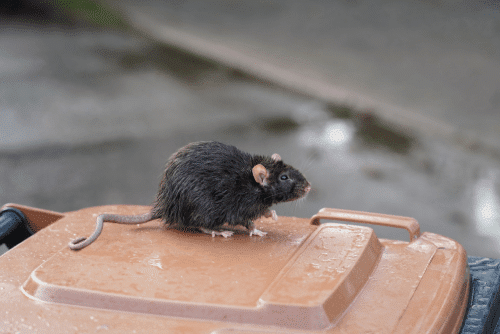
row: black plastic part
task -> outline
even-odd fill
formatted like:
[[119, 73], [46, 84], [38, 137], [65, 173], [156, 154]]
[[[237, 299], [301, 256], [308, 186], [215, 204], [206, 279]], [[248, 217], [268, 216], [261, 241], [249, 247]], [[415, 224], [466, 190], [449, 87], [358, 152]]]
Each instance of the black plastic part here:
[[13, 208], [8, 207], [3, 209], [0, 213], [0, 244], [3, 243], [10, 249], [29, 237], [35, 233], [30, 229], [27, 218], [20, 210]]
[[500, 325], [498, 322], [500, 314], [500, 260], [496, 259], [469, 256], [468, 261], [470, 272], [471, 280], [469, 302], [460, 333], [465, 334], [494, 333], [500, 333]]

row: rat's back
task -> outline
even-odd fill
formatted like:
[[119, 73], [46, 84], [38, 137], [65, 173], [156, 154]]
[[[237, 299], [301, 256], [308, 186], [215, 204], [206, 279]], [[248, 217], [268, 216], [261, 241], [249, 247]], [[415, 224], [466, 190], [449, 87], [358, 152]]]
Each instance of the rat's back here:
[[[193, 171], [204, 173], [203, 177], [213, 175], [218, 176], [220, 172], [228, 174], [233, 171], [238, 167], [250, 167], [252, 155], [244, 152], [233, 146], [213, 141], [198, 142], [192, 143], [180, 149], [170, 158], [167, 167], [171, 164], [181, 171], [184, 171], [183, 168], [193, 168]], [[204, 175], [209, 172], [213, 174]]]

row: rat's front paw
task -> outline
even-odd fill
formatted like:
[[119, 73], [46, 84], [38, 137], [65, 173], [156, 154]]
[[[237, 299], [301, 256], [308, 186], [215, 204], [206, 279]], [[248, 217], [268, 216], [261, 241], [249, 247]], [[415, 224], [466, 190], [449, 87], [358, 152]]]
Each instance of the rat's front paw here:
[[278, 217], [275, 210], [269, 210], [264, 214], [265, 215], [263, 216], [267, 218], [272, 217], [273, 220], [276, 221], [278, 220]]

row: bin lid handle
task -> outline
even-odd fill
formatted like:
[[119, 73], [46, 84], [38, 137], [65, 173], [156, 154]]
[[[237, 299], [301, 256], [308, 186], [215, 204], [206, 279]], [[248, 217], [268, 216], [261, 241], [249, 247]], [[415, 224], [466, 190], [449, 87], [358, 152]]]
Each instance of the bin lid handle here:
[[416, 219], [409, 217], [389, 215], [385, 214], [373, 213], [358, 211], [345, 210], [341, 209], [323, 208], [311, 218], [311, 225], [319, 225], [321, 219], [338, 220], [343, 221], [377, 225], [393, 227], [406, 229], [410, 235], [410, 242], [416, 240], [420, 235], [420, 227]]

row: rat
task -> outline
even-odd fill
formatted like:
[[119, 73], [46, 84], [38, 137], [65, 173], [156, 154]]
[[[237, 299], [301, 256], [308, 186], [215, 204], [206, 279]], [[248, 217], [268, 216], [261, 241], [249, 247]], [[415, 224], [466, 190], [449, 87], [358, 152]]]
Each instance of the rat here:
[[233, 231], [223, 230], [222, 225], [236, 226], [240, 225], [248, 229], [250, 235], [264, 236], [268, 233], [256, 229], [253, 221], [260, 217], [278, 219], [276, 212], [269, 208], [274, 204], [295, 200], [305, 197], [311, 189], [311, 185], [298, 170], [284, 163], [279, 154], [274, 153], [271, 157], [246, 153], [233, 146], [214, 141], [204, 141], [191, 143], [181, 148], [168, 159], [158, 190], [155, 201], [150, 212], [140, 215], [132, 215], [102, 214], [98, 216], [94, 233], [88, 238], [80, 237], [68, 243], [71, 250], [80, 250], [95, 241], [102, 231], [104, 221], [123, 224], [141, 224], [156, 219], [161, 219], [168, 225], [175, 225], [179, 227], [195, 228], [214, 237], [218, 235], [228, 238], [233, 235]]

